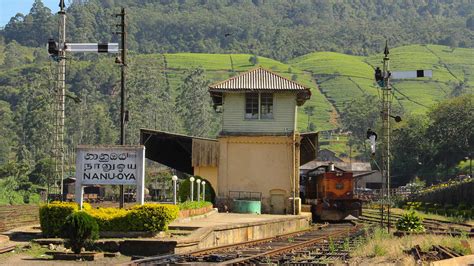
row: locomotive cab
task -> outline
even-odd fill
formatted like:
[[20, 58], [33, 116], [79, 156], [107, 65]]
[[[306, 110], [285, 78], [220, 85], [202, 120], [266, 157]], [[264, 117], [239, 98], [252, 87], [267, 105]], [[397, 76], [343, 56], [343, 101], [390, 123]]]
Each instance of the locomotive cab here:
[[321, 220], [328, 221], [340, 221], [354, 217], [357, 218], [361, 214], [362, 206], [361, 201], [354, 196], [354, 180], [353, 173], [341, 170], [342, 169], [336, 169], [333, 164], [326, 166], [322, 166], [312, 170], [308, 173], [308, 177], [305, 184], [306, 196], [305, 200], [307, 204], [311, 204], [311, 210], [313, 218], [313, 221]]

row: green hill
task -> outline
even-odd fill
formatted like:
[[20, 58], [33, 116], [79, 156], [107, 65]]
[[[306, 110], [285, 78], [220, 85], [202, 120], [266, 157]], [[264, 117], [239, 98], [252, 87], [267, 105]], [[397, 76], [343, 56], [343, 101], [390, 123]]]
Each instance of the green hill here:
[[[287, 64], [271, 59], [259, 56], [258, 64], [290, 79], [296, 75], [296, 81], [312, 88], [312, 99], [305, 104], [316, 106], [316, 111], [311, 120], [316, 126], [317, 130], [324, 130], [333, 129], [338, 127], [336, 110], [340, 111], [344, 104], [352, 99], [366, 95], [378, 95], [378, 88], [373, 81], [373, 70], [375, 66], [381, 66], [382, 53], [367, 57], [348, 55], [331, 52], [316, 52], [293, 59]], [[431, 45], [412, 45], [390, 49], [390, 66], [393, 71], [402, 70], [433, 69], [433, 78], [412, 79], [400, 81], [393, 80], [394, 94], [394, 104], [403, 108], [406, 113], [424, 113], [435, 103], [452, 95], [456, 87], [463, 86], [466, 92], [474, 93], [474, 54], [473, 49], [457, 48], [453, 50], [447, 46]], [[177, 88], [183, 77], [183, 71], [195, 67], [201, 67], [205, 69], [207, 78], [214, 82], [228, 78], [238, 73], [256, 67], [249, 63], [250, 54], [212, 54], [178, 53], [164, 55], [167, 62], [166, 70], [170, 79], [171, 88]], [[298, 122], [299, 129], [304, 130], [307, 126], [307, 117], [300, 107]], [[143, 55], [145, 57], [162, 55]]]
[[[390, 49], [390, 67], [392, 71], [427, 69], [433, 69], [433, 78], [427, 78], [403, 80], [391, 80], [394, 88], [394, 104], [401, 106], [408, 113], [422, 113], [435, 103], [457, 93], [457, 89], [462, 88], [466, 92], [470, 93], [474, 92], [474, 84], [472, 77], [474, 70], [474, 53], [472, 49], [457, 48], [453, 49], [445, 46], [435, 45], [411, 45]], [[366, 94], [378, 95], [378, 90], [373, 79], [373, 70], [375, 66], [381, 66], [383, 55], [378, 54], [367, 57], [345, 55], [328, 52], [316, 52], [290, 60], [290, 65], [312, 73], [318, 84], [321, 91], [338, 110], [348, 101], [356, 97], [361, 97]]]
[[[177, 54], [164, 54], [167, 64], [166, 69], [169, 79], [172, 88], [177, 88], [183, 77], [183, 70], [198, 67], [204, 68], [206, 72], [207, 78], [214, 82], [229, 78], [237, 73], [257, 67], [249, 63], [249, 58], [253, 55], [247, 54], [207, 54], [185, 53], [179, 53]], [[306, 104], [315, 106], [315, 115], [310, 119], [316, 126], [317, 130], [328, 130], [336, 127], [335, 122], [331, 123], [331, 114], [335, 112], [331, 104], [326, 98], [318, 89], [310, 72], [304, 71], [299, 69], [272, 59], [262, 57], [258, 57], [258, 64], [277, 73], [290, 79], [295, 78], [297, 82], [311, 88], [312, 93], [312, 97]], [[307, 117], [300, 107], [298, 119], [298, 127], [302, 130], [306, 129], [307, 125]], [[143, 55], [147, 57], [151, 55]]]

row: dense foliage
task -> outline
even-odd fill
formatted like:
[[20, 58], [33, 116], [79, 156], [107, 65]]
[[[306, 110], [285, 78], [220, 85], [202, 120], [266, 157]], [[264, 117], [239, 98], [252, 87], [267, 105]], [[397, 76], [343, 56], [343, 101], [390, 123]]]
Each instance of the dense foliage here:
[[[258, 64], [312, 88], [312, 98], [306, 103], [307, 109], [298, 113], [299, 130], [320, 130], [340, 128], [353, 132], [349, 142], [357, 150], [357, 159], [368, 159], [364, 134], [368, 127], [380, 131], [378, 90], [373, 84], [373, 66], [380, 65], [380, 54], [363, 57], [348, 54], [373, 54], [383, 48], [383, 41], [387, 36], [391, 47], [412, 43], [437, 43], [451, 46], [414, 45], [390, 49], [395, 69], [415, 69], [428, 66], [435, 70], [435, 77], [429, 80], [394, 82], [394, 114], [403, 116], [403, 122], [394, 126], [392, 146], [394, 181], [401, 185], [416, 176], [430, 177], [429, 183], [456, 173], [455, 164], [472, 156], [472, 99], [462, 95], [472, 93], [472, 49], [453, 49], [458, 46], [473, 47], [474, 9], [472, 2], [405, 1], [381, 2], [353, 1], [201, 1], [73, 0], [68, 8], [68, 39], [76, 42], [117, 41], [117, 36], [111, 35], [118, 18], [111, 16], [121, 4], [128, 9], [130, 53], [127, 70], [127, 108], [130, 116], [126, 129], [126, 144], [138, 144], [140, 127], [214, 138], [219, 129], [220, 117], [211, 108], [210, 98], [206, 90], [209, 81], [223, 80]], [[58, 19], [40, 1], [36, 0], [29, 14], [15, 16], [0, 32], [0, 178], [3, 183], [0, 190], [0, 204], [38, 202], [37, 192], [45, 188], [53, 173], [54, 165], [50, 158], [54, 128], [55, 63], [48, 58], [44, 44], [49, 36], [56, 36]], [[113, 58], [102, 55], [89, 54], [67, 57], [66, 135], [66, 176], [74, 175], [73, 149], [79, 144], [116, 144], [118, 140], [120, 100], [119, 67], [113, 63]], [[454, 96], [462, 98], [442, 103], [427, 116], [423, 115], [432, 104]], [[182, 51], [218, 53], [222, 52], [235, 54], [164, 54]], [[347, 54], [328, 52], [312, 53], [319, 50], [339, 51]], [[264, 56], [286, 61], [292, 59], [287, 64], [269, 59]], [[179, 195], [183, 202], [190, 195]], [[182, 191], [189, 191], [184, 182]]]
[[445, 180], [457, 173], [456, 165], [461, 161], [472, 158], [472, 151], [474, 144], [474, 132], [471, 127], [474, 123], [474, 95], [468, 94], [444, 101], [433, 107], [428, 113], [427, 117], [423, 116], [408, 116], [399, 124], [395, 124], [392, 136], [392, 154], [394, 158], [392, 166], [394, 171], [398, 174], [397, 178], [399, 183], [405, 183], [416, 176], [420, 176], [430, 183], [437, 183], [438, 181]]
[[67, 239], [66, 246], [70, 247], [73, 252], [77, 254], [81, 253], [81, 249], [87, 245], [91, 245], [94, 240], [98, 239], [99, 235], [99, 228], [97, 222], [88, 214], [84, 211], [80, 211], [69, 214], [66, 218], [63, 228], [63, 236]]
[[[171, 0], [161, 1], [73, 0], [67, 8], [68, 18], [68, 37], [76, 42], [107, 41], [118, 38], [112, 34], [116, 18], [110, 15], [118, 12], [121, 6], [127, 7], [130, 24], [129, 44], [131, 49], [141, 53], [172, 52], [202, 52], [219, 53], [224, 52], [243, 53], [252, 53], [281, 60], [287, 60], [311, 52], [319, 50], [343, 52], [353, 54], [367, 54], [371, 51], [380, 51], [383, 41], [388, 38], [391, 44], [397, 46], [409, 43], [431, 43], [464, 47], [473, 47], [474, 21], [474, 7], [471, 1], [348, 1], [294, 1], [232, 0], [214, 1], [192, 0], [183, 1]], [[24, 45], [38, 47], [43, 45], [48, 37], [56, 35], [56, 17], [40, 0], [36, 0], [29, 14], [16, 14], [0, 33], [8, 42], [14, 40]]]

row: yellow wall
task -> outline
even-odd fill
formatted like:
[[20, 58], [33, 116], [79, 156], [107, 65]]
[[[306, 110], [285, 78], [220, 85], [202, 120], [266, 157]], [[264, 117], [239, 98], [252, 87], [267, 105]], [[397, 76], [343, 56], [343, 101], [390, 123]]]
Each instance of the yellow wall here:
[[194, 175], [196, 176], [200, 176], [204, 178], [210, 182], [210, 183], [217, 195], [218, 192], [218, 183], [217, 179], [218, 171], [217, 167], [209, 166], [195, 166], [194, 169]]
[[[299, 154], [298, 145], [293, 146], [293, 136], [222, 136], [218, 138], [220, 148], [220, 152], [218, 174], [218, 197], [224, 198], [229, 196], [229, 191], [242, 191], [261, 192], [263, 197], [262, 206], [262, 212], [273, 212], [270, 200], [271, 195], [270, 191], [277, 191], [279, 195], [284, 194], [285, 201], [292, 196], [293, 184], [293, 180], [296, 173], [296, 196], [299, 197], [299, 167], [298, 163], [299, 159]], [[295, 149], [297, 158], [292, 155]], [[289, 212], [288, 206], [285, 206], [286, 212]], [[299, 136], [296, 139], [299, 144]]]

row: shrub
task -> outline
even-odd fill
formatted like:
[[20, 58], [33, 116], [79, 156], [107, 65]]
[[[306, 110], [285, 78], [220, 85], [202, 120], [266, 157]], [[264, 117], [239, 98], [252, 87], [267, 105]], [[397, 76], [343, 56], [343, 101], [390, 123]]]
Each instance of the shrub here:
[[131, 209], [130, 214], [129, 220], [132, 231], [152, 231], [150, 232], [166, 231], [170, 222], [174, 220], [178, 217], [179, 210], [177, 206], [173, 205], [163, 204], [144, 204], [146, 205], [135, 206]]
[[210, 206], [213, 204], [211, 202], [203, 201], [192, 201], [194, 202], [188, 201], [184, 201], [186, 202], [180, 203], [178, 204], [179, 210], [198, 209]]
[[[149, 231], [154, 232], [166, 230], [169, 223], [178, 217], [179, 210], [177, 206], [165, 204], [147, 204], [140, 206], [136, 206], [130, 209], [108, 208], [104, 208], [92, 209], [90, 204], [83, 203], [83, 211], [89, 214], [97, 223], [100, 231], [120, 231], [124, 232], [131, 231]], [[65, 222], [67, 216], [78, 211], [78, 205], [75, 203], [67, 203], [55, 202], [40, 207], [40, 221], [43, 234], [48, 237], [57, 237], [61, 236], [61, 229]], [[209, 203], [199, 203], [202, 204], [211, 204]]]
[[94, 209], [87, 210], [87, 213], [91, 215], [97, 222], [99, 226], [100, 231], [129, 231], [129, 224], [128, 220], [129, 216], [127, 216], [130, 211], [125, 209], [113, 208], [100, 208]]
[[98, 239], [99, 233], [98, 235], [99, 228], [97, 223], [93, 217], [92, 217], [84, 211], [79, 211], [72, 213], [67, 217], [63, 226], [63, 236], [68, 239], [67, 244], [72, 250], [74, 253], [79, 254], [82, 248], [89, 244], [92, 244], [94, 240]]
[[[190, 183], [189, 178], [180, 183], [180, 188], [178, 197], [180, 202], [184, 202], [190, 199]], [[200, 179], [206, 181], [205, 189], [206, 187], [205, 196], [205, 200], [208, 201], [215, 203], [215, 192], [210, 182], [207, 180], [199, 176], [195, 176], [195, 179]], [[194, 200], [198, 199], [197, 198], [197, 184], [198, 183], [194, 182], [193, 191], [194, 189]], [[202, 185], [201, 188], [202, 190]]]
[[47, 204], [40, 206], [39, 211], [41, 229], [44, 236], [49, 237], [59, 237], [67, 216], [77, 211], [78, 211], [78, 206], [76, 203], [64, 202], [52, 202], [54, 203]]
[[403, 231], [414, 232], [423, 232], [425, 229], [422, 223], [423, 219], [419, 216], [413, 211], [410, 212], [402, 215], [402, 216], [397, 222], [396, 226], [397, 230]]

